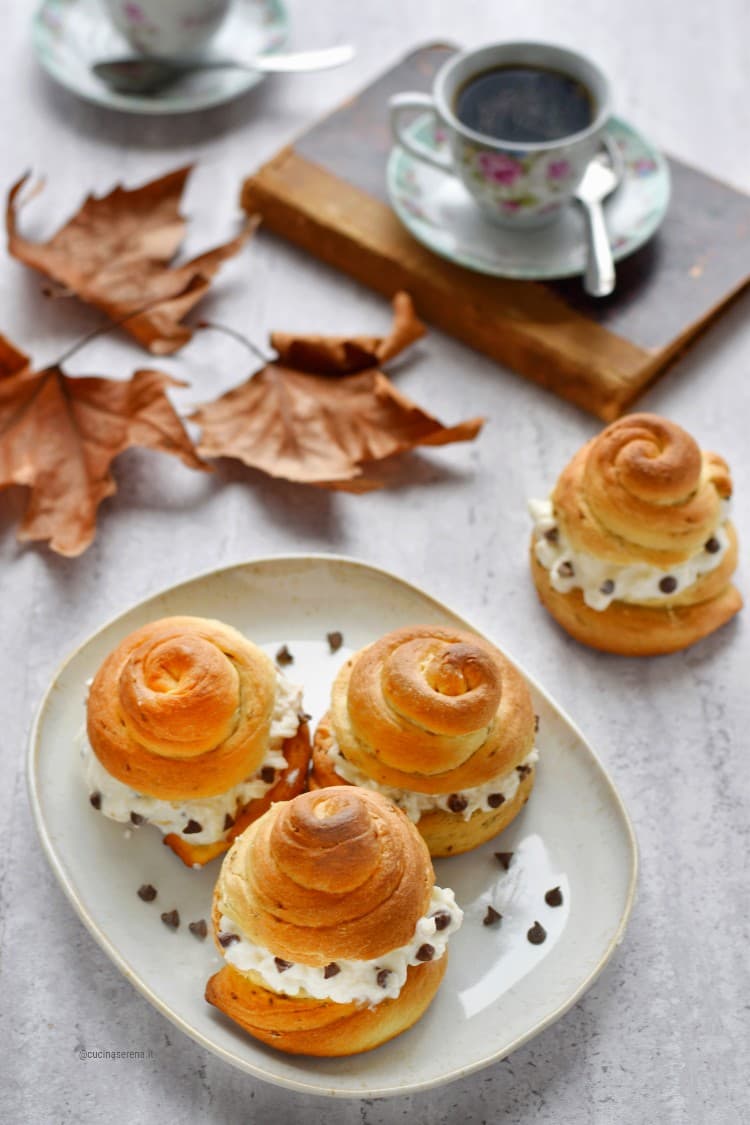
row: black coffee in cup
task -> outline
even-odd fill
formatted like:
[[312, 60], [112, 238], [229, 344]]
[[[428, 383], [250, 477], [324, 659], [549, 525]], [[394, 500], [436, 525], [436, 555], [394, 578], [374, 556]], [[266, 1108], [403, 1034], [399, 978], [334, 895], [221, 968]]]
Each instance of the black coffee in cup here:
[[593, 123], [597, 111], [593, 96], [581, 81], [559, 70], [522, 64], [493, 67], [470, 77], [455, 94], [454, 113], [463, 125], [484, 136], [510, 143], [543, 143], [557, 140], [580, 132]]

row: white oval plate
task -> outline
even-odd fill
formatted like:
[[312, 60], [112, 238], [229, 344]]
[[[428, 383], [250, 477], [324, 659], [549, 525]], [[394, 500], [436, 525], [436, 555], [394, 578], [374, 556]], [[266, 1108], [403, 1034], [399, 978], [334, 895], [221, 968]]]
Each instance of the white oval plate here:
[[[222, 963], [210, 940], [201, 942], [188, 931], [188, 922], [208, 917], [218, 860], [200, 872], [187, 869], [162, 845], [156, 829], [126, 830], [92, 810], [79, 772], [75, 739], [83, 724], [86, 683], [121, 637], [152, 619], [182, 613], [223, 618], [273, 653], [286, 642], [295, 658], [285, 673], [306, 686], [305, 705], [316, 721], [326, 707], [332, 678], [346, 655], [394, 627], [424, 621], [475, 628], [417, 588], [384, 571], [337, 556], [294, 556], [263, 559], [211, 572], [167, 590], [129, 610], [94, 634], [62, 665], [43, 700], [31, 736], [28, 763], [30, 799], [40, 838], [56, 876], [84, 924], [126, 977], [177, 1027], [226, 1061], [262, 1079], [306, 1093], [364, 1097], [410, 1093], [459, 1078], [503, 1058], [563, 1014], [595, 979], [621, 940], [633, 901], [638, 854], [630, 820], [610, 779], [580, 732], [533, 681], [529, 681], [540, 722], [538, 779], [529, 804], [502, 836], [469, 854], [436, 862], [437, 882], [453, 887], [466, 916], [463, 927], [451, 942], [448, 970], [435, 1001], [416, 1027], [374, 1051], [349, 1058], [328, 1060], [283, 1055], [256, 1042], [203, 1000], [204, 982]], [[544, 945], [530, 945], [525, 934], [537, 919], [548, 932]], [[175, 933], [160, 923], [160, 912], [178, 908], [182, 925]], [[544, 892], [559, 884], [565, 903], [556, 909], [545, 905]], [[155, 902], [143, 903], [135, 893], [142, 883], [152, 883], [159, 893]], [[345, 645], [330, 655], [326, 633], [341, 630]], [[489, 903], [504, 916], [499, 926], [482, 925]], [[515, 853], [507, 873], [493, 855], [496, 849]]]

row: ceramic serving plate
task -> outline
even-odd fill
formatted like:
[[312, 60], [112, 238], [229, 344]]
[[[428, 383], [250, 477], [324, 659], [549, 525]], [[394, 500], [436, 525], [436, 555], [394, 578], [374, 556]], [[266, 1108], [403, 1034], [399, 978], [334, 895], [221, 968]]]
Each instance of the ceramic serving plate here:
[[[184, 867], [148, 825], [131, 831], [102, 817], [91, 806], [80, 775], [76, 739], [83, 725], [86, 684], [108, 652], [131, 630], [163, 615], [188, 614], [220, 618], [240, 629], [272, 654], [285, 643], [295, 658], [285, 674], [305, 686], [305, 706], [316, 720], [325, 709], [333, 676], [347, 655], [390, 629], [410, 623], [429, 622], [480, 630], [417, 588], [380, 569], [336, 556], [296, 556], [262, 559], [205, 574], [142, 602], [97, 632], [62, 665], [43, 700], [31, 736], [28, 765], [30, 799], [41, 841], [55, 874], [83, 923], [125, 976], [170, 1022], [226, 1061], [262, 1079], [311, 1094], [366, 1097], [410, 1093], [456, 1079], [503, 1058], [563, 1014], [591, 983], [621, 941], [633, 900], [638, 861], [631, 823], [610, 778], [578, 729], [534, 682], [529, 681], [539, 719], [537, 785], [525, 810], [502, 836], [468, 855], [437, 861], [437, 883], [452, 887], [465, 913], [464, 925], [451, 942], [448, 970], [438, 995], [422, 1021], [405, 1034], [366, 1055], [330, 1060], [285, 1056], [252, 1040], [203, 1000], [204, 983], [221, 963], [210, 939], [202, 942], [188, 930], [188, 922], [209, 917], [211, 893], [221, 860], [198, 872]], [[182, 924], [173, 932], [160, 921], [160, 913], [177, 908]], [[144, 882], [157, 887], [157, 900], [144, 904], [136, 893]], [[547, 933], [542, 945], [531, 944], [526, 933], [537, 921]], [[545, 903], [545, 892], [559, 885], [564, 902], [555, 908]], [[331, 655], [325, 634], [341, 631], [344, 646]], [[499, 925], [482, 924], [490, 904], [503, 916]], [[514, 854], [507, 871], [493, 854], [500, 849]]]

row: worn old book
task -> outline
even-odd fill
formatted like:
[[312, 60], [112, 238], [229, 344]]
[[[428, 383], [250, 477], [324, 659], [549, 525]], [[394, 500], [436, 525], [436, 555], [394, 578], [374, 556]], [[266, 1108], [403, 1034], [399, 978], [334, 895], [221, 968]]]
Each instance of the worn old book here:
[[434, 325], [607, 421], [618, 417], [750, 280], [750, 197], [677, 160], [671, 159], [672, 197], [668, 213], [655, 238], [619, 265], [616, 294], [602, 302], [586, 297], [578, 279], [545, 284], [483, 276], [433, 255], [403, 228], [387, 201], [385, 169], [391, 142], [386, 110], [389, 96], [403, 90], [429, 90], [436, 70], [455, 48], [435, 43], [415, 50], [361, 92], [277, 154], [243, 184], [242, 206], [263, 216], [265, 226], [365, 284], [389, 296], [402, 287], [411, 291], [420, 314]]

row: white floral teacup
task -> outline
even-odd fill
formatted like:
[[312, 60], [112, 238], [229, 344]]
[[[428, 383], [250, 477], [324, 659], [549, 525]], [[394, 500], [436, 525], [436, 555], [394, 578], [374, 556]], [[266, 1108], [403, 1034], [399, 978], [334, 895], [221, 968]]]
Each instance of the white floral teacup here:
[[219, 28], [227, 14], [231, 0], [102, 0], [103, 5], [113, 23], [139, 53], [152, 56], [171, 57], [190, 55], [204, 47]]
[[[402, 93], [390, 98], [391, 126], [396, 142], [415, 157], [460, 178], [478, 206], [493, 221], [512, 228], [538, 227], [554, 219], [574, 195], [588, 163], [602, 144], [602, 136], [611, 113], [611, 97], [609, 81], [597, 66], [576, 52], [549, 44], [530, 42], [506, 42], [460, 53], [448, 60], [435, 77], [432, 94]], [[592, 119], [586, 128], [555, 140], [525, 143], [507, 141], [476, 132], [457, 118], [455, 110], [456, 96], [469, 80], [493, 69], [508, 66], [520, 66], [559, 71], [581, 83], [591, 95]], [[450, 154], [431, 151], [415, 142], [404, 129], [403, 114], [420, 109], [432, 111], [449, 143]]]

